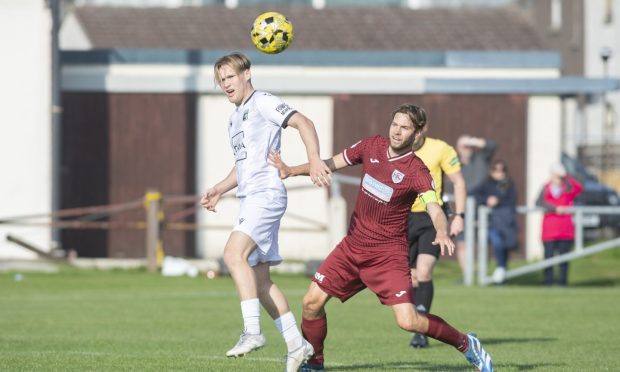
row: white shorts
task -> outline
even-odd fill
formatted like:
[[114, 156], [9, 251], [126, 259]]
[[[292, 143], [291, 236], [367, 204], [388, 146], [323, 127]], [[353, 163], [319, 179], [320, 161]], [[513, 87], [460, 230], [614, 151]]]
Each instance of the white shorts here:
[[273, 266], [282, 262], [282, 258], [279, 254], [278, 235], [281, 219], [286, 209], [287, 203], [287, 199], [286, 195], [273, 196], [264, 194], [253, 194], [240, 199], [240, 210], [236, 224], [233, 230], [242, 232], [249, 236], [257, 245], [256, 249], [252, 252], [248, 258], [249, 266], [254, 266], [260, 262], [266, 262]]

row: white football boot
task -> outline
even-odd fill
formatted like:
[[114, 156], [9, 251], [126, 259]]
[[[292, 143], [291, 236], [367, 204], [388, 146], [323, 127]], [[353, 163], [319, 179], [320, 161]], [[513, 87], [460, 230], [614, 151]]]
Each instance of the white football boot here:
[[304, 339], [302, 339], [302, 345], [298, 348], [292, 351], [287, 354], [286, 363], [286, 372], [297, 372], [303, 363], [304, 363], [314, 354], [314, 350], [312, 345]]
[[226, 357], [240, 357], [245, 355], [255, 350], [258, 350], [266, 345], [266, 339], [262, 333], [258, 334], [250, 334], [242, 333], [239, 340], [235, 346], [226, 353]]

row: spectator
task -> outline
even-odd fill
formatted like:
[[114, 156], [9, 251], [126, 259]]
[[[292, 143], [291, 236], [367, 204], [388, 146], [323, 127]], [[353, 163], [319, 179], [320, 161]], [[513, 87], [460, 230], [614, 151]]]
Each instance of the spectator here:
[[500, 160], [496, 160], [491, 165], [488, 178], [477, 189], [474, 194], [478, 204], [486, 205], [487, 207], [492, 208], [489, 218], [488, 239], [491, 243], [497, 264], [496, 268], [493, 274], [493, 282], [500, 285], [505, 279], [509, 251], [517, 248], [516, 204], [517, 194], [513, 183], [508, 176], [506, 163]]
[[[544, 208], [545, 212], [542, 224], [542, 239], [544, 246], [544, 253], [545, 259], [551, 258], [556, 251], [561, 255], [569, 252], [571, 246], [574, 240], [574, 228], [572, 220], [572, 215], [567, 211], [573, 204], [576, 197], [582, 192], [583, 188], [581, 184], [573, 178], [567, 175], [565, 168], [560, 164], [554, 164], [551, 169], [551, 178], [544, 186], [539, 195], [537, 200], [536, 205]], [[567, 286], [568, 263], [566, 262], [559, 265], [560, 270], [557, 284], [561, 286]], [[545, 286], [552, 286], [554, 279], [553, 267], [549, 267], [544, 270]]]
[[[470, 195], [486, 180], [490, 161], [496, 149], [496, 144], [493, 140], [465, 135], [458, 137], [456, 149], [461, 163], [461, 171], [466, 184], [467, 194]], [[465, 244], [464, 231], [456, 236], [456, 255], [463, 274], [465, 271]]]

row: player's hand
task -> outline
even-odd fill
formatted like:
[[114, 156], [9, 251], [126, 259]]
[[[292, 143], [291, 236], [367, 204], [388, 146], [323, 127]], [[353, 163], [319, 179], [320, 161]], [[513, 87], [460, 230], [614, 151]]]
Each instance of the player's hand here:
[[555, 210], [556, 213], [559, 214], [566, 214], [571, 213], [568, 211], [568, 207], [564, 206], [557, 206]]
[[291, 176], [292, 175], [292, 171], [290, 167], [285, 163], [283, 161], [281, 158], [280, 153], [273, 151], [268, 155], [269, 162], [272, 166], [276, 167], [279, 171], [280, 177], [281, 179], [285, 179]]
[[455, 215], [452, 220], [450, 226], [450, 236], [452, 237], [456, 236], [461, 233], [464, 229], [464, 220], [461, 216], [457, 215]]
[[315, 185], [320, 187], [325, 186], [329, 186], [331, 183], [331, 172], [330, 168], [326, 165], [324, 161], [319, 158], [310, 160], [310, 177], [312, 181]]
[[440, 247], [441, 255], [445, 255], [447, 251], [448, 255], [452, 255], [453, 254], [455, 249], [455, 245], [453, 241], [445, 233], [439, 232], [438, 232], [435, 239], [432, 243], [434, 245], [439, 245]]
[[209, 211], [216, 212], [215, 207], [217, 204], [222, 194], [214, 187], [209, 189], [202, 195], [201, 201], [200, 199], [200, 204]]
[[499, 200], [496, 196], [492, 195], [487, 198], [487, 206], [492, 208], [496, 206], [499, 202]]

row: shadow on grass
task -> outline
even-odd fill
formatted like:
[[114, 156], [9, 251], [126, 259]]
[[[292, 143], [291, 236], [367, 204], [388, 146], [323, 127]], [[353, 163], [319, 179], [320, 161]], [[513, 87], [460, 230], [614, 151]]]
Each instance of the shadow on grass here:
[[381, 370], [385, 371], [396, 370], [406, 370], [429, 371], [458, 371], [460, 372], [464, 370], [464, 364], [455, 365], [441, 364], [434, 364], [427, 362], [418, 362], [404, 361], [402, 362], [389, 362], [383, 363], [379, 362], [375, 363], [355, 364], [347, 365], [331, 366], [327, 365], [325, 370], [332, 371], [349, 371], [372, 370]]
[[540, 342], [554, 342], [558, 340], [557, 338], [553, 337], [539, 337], [519, 338], [509, 337], [507, 338], [484, 338], [480, 340], [484, 345], [503, 344], [519, 343]]
[[620, 285], [620, 278], [619, 280], [615, 280], [607, 278], [603, 279], [594, 279], [585, 281], [581, 281], [569, 284], [569, 287], [605, 287], [616, 286]]
[[[432, 371], [460, 371], [468, 370], [465, 364], [452, 365], [444, 364], [437, 364], [426, 362], [414, 362], [409, 361], [407, 362], [372, 363], [332, 366], [326, 365], [326, 370], [333, 371], [349, 371], [372, 370], [384, 370], [382, 371], [399, 370]], [[509, 368], [519, 371], [532, 371], [540, 369], [544, 369], [550, 367], [561, 367], [560, 363], [501, 363], [494, 364], [494, 368], [500, 367], [500, 369]]]

